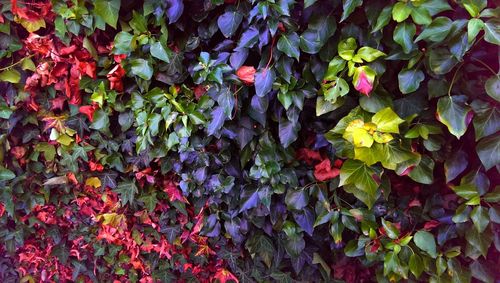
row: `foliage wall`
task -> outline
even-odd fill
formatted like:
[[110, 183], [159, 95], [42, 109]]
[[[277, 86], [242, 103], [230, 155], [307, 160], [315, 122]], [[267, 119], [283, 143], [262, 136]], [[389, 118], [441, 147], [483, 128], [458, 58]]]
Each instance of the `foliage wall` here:
[[494, 1], [478, 0], [303, 0], [144, 0], [0, 1], [0, 282], [367, 282], [371, 281], [492, 282], [500, 280], [500, 195], [499, 182], [500, 145], [499, 10]]

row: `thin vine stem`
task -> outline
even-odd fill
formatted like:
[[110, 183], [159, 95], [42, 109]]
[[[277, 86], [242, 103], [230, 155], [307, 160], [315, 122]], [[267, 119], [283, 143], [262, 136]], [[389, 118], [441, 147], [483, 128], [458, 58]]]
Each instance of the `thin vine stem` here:
[[494, 75], [498, 77], [499, 77], [499, 74], [497, 73], [489, 66], [483, 61], [479, 59], [472, 57], [470, 58], [481, 64], [486, 68]]
[[0, 68], [0, 71], [4, 71], [9, 69], [21, 63], [25, 60], [30, 58], [34, 56], [34, 54], [32, 54], [28, 56], [6, 67]]
[[464, 64], [465, 63], [461, 63], [457, 69], [456, 69], [449, 87], [448, 92], [448, 96], [451, 97], [451, 91], [456, 79], [456, 77], [458, 73], [458, 72]]

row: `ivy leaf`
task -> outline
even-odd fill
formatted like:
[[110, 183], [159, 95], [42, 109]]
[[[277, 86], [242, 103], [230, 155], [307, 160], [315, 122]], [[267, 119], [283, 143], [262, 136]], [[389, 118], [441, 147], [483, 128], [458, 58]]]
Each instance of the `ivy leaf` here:
[[447, 126], [449, 132], [455, 136], [459, 139], [466, 131], [472, 117], [471, 108], [465, 104], [466, 98], [465, 96], [444, 96], [439, 99], [437, 105], [437, 113], [436, 111], [437, 118], [440, 122]]
[[296, 32], [293, 32], [286, 35], [281, 35], [279, 40], [278, 41], [277, 46], [278, 50], [282, 51], [290, 57], [292, 57], [299, 61], [300, 51], [299, 49], [300, 39]]
[[397, 25], [394, 31], [393, 36], [394, 41], [399, 44], [402, 48], [404, 53], [408, 54], [409, 53], [415, 48], [415, 45], [413, 41], [413, 38], [416, 32], [416, 27], [413, 23], [403, 22]]
[[390, 107], [387, 107], [377, 112], [372, 118], [372, 122], [376, 124], [377, 126], [377, 130], [386, 133], [399, 133], [399, 125], [405, 121], [399, 117]]
[[493, 240], [493, 236], [490, 230], [491, 229], [485, 229], [483, 233], [479, 233], [477, 229], [468, 229], [466, 234], [465, 232], [465, 237], [468, 243], [485, 257], [486, 257], [490, 246]]
[[497, 74], [497, 76], [493, 76], [488, 79], [485, 84], [485, 88], [488, 95], [496, 100], [500, 102], [500, 78]]
[[265, 68], [260, 70], [255, 74], [255, 87], [256, 95], [260, 97], [264, 97], [265, 96], [271, 91], [273, 82], [275, 81], [276, 77], [275, 71], [272, 69], [269, 69]]
[[10, 170], [0, 166], [0, 182], [5, 181], [11, 180], [15, 178], [17, 176]]
[[474, 128], [476, 141], [480, 140], [482, 138], [493, 134], [500, 131], [500, 110], [496, 107], [488, 103], [477, 100], [471, 104], [475, 114], [473, 121]]
[[484, 40], [488, 42], [496, 45], [500, 45], [500, 20], [496, 19], [493, 19], [486, 22], [483, 29], [485, 31]]
[[385, 53], [373, 48], [366, 46], [362, 47], [357, 51], [357, 52], [356, 56], [358, 56], [362, 59], [367, 62], [371, 62], [382, 56], [386, 56], [386, 54]]
[[433, 182], [433, 172], [435, 164], [433, 160], [429, 157], [425, 155], [423, 156], [422, 156], [420, 161], [411, 171], [408, 175], [411, 179], [417, 182], [424, 184], [432, 184]]
[[[371, 168], [367, 166], [361, 161], [349, 159], [343, 163], [340, 172], [340, 181], [339, 186], [347, 185], [352, 184], [359, 190], [365, 193], [370, 200], [376, 199], [378, 184], [374, 179], [377, 175], [375, 171]], [[371, 209], [372, 202], [364, 203]]]
[[424, 74], [421, 70], [415, 69], [403, 69], [399, 72], [398, 76], [399, 86], [400, 91], [404, 94], [409, 94], [407, 93], [415, 92], [419, 87], [421, 82], [425, 79], [425, 75]]
[[478, 232], [481, 233], [486, 229], [489, 223], [489, 219], [488, 210], [483, 207], [479, 205], [474, 207], [474, 208], [471, 212], [470, 216], [473, 223]]
[[451, 29], [452, 21], [447, 17], [438, 17], [433, 20], [433, 22], [423, 30], [415, 40], [415, 42], [422, 40], [426, 40], [434, 42], [442, 42], [449, 33]]
[[424, 267], [422, 259], [418, 254], [414, 253], [413, 252], [409, 259], [409, 268], [411, 272], [412, 273], [413, 273], [416, 278], [419, 278], [422, 273], [424, 269]]
[[134, 200], [134, 196], [138, 193], [138, 189], [136, 185], [134, 180], [131, 181], [129, 180], [121, 182], [120, 182], [114, 190], [115, 191], [120, 195], [120, 200], [122, 204], [122, 205], [126, 205], [128, 203], [132, 204]]
[[335, 19], [331, 14], [325, 15], [321, 14], [319, 15], [315, 15], [308, 24], [308, 28], [301, 34], [300, 39], [300, 49], [305, 52], [309, 54], [314, 54], [318, 53], [325, 44], [330, 37], [334, 34], [337, 26]]
[[422, 250], [426, 252], [433, 258], [437, 257], [436, 249], [436, 245], [434, 237], [432, 234], [426, 231], [423, 230], [419, 230], [421, 231], [416, 232], [413, 238], [414, 243]]
[[169, 63], [170, 62], [167, 51], [166, 50], [161, 42], [157, 41], [157, 42], [152, 43], [150, 48], [150, 52], [152, 56], [161, 60], [167, 63]]
[[311, 6], [316, 2], [318, 1], [316, 0], [305, 0], [304, 3], [304, 9], [305, 9]]
[[488, 170], [493, 167], [500, 164], [500, 154], [498, 154], [500, 151], [500, 135], [494, 134], [480, 140], [476, 147], [476, 150], [479, 157], [486, 170]]
[[117, 25], [119, 12], [121, 4], [121, 0], [96, 0], [94, 3], [95, 13], [101, 17], [106, 23], [116, 29]]
[[167, 16], [169, 19], [169, 24], [172, 24], [178, 21], [182, 14], [184, 9], [184, 5], [183, 0], [165, 0], [166, 5], [167, 3], [167, 8], [166, 12]]
[[300, 190], [289, 190], [286, 195], [285, 200], [285, 202], [289, 209], [300, 210], [301, 210], [305, 207], [306, 207], [309, 201], [309, 195], [308, 195], [306, 190], [302, 189], [298, 189]]
[[468, 164], [467, 154], [463, 151], [459, 150], [452, 155], [452, 157], [446, 160], [444, 166], [445, 174], [447, 183], [453, 180], [460, 174], [465, 170]]
[[406, 20], [410, 15], [412, 11], [412, 8], [405, 2], [397, 2], [393, 7], [392, 12], [392, 16], [393, 20], [399, 23], [400, 23]]
[[376, 23], [373, 28], [372, 33], [376, 32], [380, 30], [386, 26], [390, 21], [393, 8], [392, 4], [389, 4], [383, 8], [378, 17]]
[[151, 79], [153, 75], [153, 69], [150, 62], [144, 59], [140, 58], [135, 58], [137, 59], [133, 59], [130, 61], [131, 69], [132, 74], [137, 76], [145, 80], [151, 80]]
[[0, 81], [3, 81], [11, 83], [17, 83], [20, 81], [21, 77], [20, 73], [16, 70], [12, 69], [8, 69], [0, 73]]
[[94, 113], [93, 123], [89, 126], [92, 129], [94, 129], [106, 134], [109, 133], [109, 124], [110, 126], [109, 117], [108, 115], [104, 110], [100, 109], [95, 112]]
[[298, 136], [298, 133], [300, 129], [300, 124], [287, 120], [286, 120], [279, 122], [279, 136], [281, 144], [286, 148], [296, 140]]
[[222, 33], [226, 38], [231, 37], [238, 28], [242, 21], [243, 17], [243, 15], [236, 11], [228, 11], [218, 17], [217, 23], [219, 28]]
[[355, 9], [363, 4], [363, 0], [343, 0], [343, 11], [342, 16], [340, 22], [343, 22]]
[[473, 41], [476, 37], [478, 33], [482, 30], [484, 26], [484, 22], [481, 19], [473, 18], [468, 21], [467, 29], [468, 33], [467, 32], [468, 37], [468, 41], [469, 43]]
[[212, 119], [209, 123], [207, 129], [208, 136], [209, 135], [215, 135], [222, 127], [224, 123], [226, 117], [224, 113], [224, 108], [221, 106], [216, 106], [212, 111], [211, 115]]
[[420, 6], [416, 7], [412, 7], [411, 16], [413, 20], [413, 22], [419, 25], [427, 25], [431, 23], [432, 19], [430, 14], [426, 7]]
[[114, 39], [114, 44], [113, 53], [116, 54], [128, 54], [135, 49], [136, 42], [135, 37], [131, 34], [127, 32], [123, 31], [122, 31], [117, 34], [116, 35]]
[[333, 86], [326, 89], [324, 93], [324, 98], [325, 100], [330, 102], [333, 104], [335, 104], [338, 98], [341, 97], [345, 96], [349, 91], [349, 86], [348, 84], [343, 78], [335, 77], [332, 81], [327, 83], [328, 86], [333, 85]]

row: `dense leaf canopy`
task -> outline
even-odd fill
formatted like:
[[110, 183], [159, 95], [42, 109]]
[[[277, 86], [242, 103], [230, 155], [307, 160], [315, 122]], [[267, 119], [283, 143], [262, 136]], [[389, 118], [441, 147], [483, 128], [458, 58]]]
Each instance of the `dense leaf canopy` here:
[[261, 0], [108, 0], [34, 1], [0, 0], [0, 282], [386, 282], [403, 281], [442, 282], [499, 281], [500, 249], [500, 76], [499, 70], [500, 12], [494, 1], [478, 0]]

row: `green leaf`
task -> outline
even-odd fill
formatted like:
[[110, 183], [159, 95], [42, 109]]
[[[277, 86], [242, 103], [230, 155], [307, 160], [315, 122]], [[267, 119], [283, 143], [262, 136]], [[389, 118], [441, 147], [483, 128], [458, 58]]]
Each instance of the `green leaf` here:
[[423, 230], [419, 230], [421, 231], [416, 232], [413, 238], [414, 243], [422, 250], [426, 252], [433, 258], [437, 258], [436, 245], [435, 240], [433, 234]]
[[130, 181], [128, 180], [126, 181], [120, 182], [114, 190], [116, 192], [120, 195], [120, 201], [122, 205], [126, 205], [127, 203], [132, 204], [134, 200], [134, 196], [138, 193], [138, 189], [136, 185], [134, 180]]
[[411, 272], [412, 273], [413, 273], [416, 278], [419, 278], [422, 273], [424, 269], [424, 265], [422, 259], [418, 254], [414, 253], [413, 252], [409, 259], [409, 268]]
[[121, 4], [121, 0], [96, 0], [94, 3], [94, 7], [95, 13], [101, 17], [105, 22], [111, 26], [116, 29], [117, 25], [119, 12]]
[[462, 3], [462, 4], [467, 11], [468, 11], [472, 18], [473, 17], [477, 17], [480, 13], [487, 5], [487, 1], [485, 0], [463, 0]]
[[468, 31], [468, 41], [469, 43], [473, 41], [476, 37], [478, 33], [482, 30], [484, 26], [484, 22], [481, 19], [473, 18], [468, 21], [467, 29]]
[[236, 11], [228, 11], [218, 17], [217, 23], [219, 28], [223, 35], [227, 38], [232, 36], [238, 28], [241, 23], [243, 18], [242, 14]]
[[279, 40], [278, 41], [277, 46], [278, 50], [282, 51], [290, 57], [292, 57], [299, 61], [300, 51], [299, 49], [300, 39], [296, 32], [291, 32], [293, 33], [285, 34], [281, 35]]
[[477, 141], [484, 137], [494, 134], [500, 130], [500, 110], [496, 107], [488, 103], [479, 100], [475, 100], [471, 105], [474, 111], [475, 115], [473, 119], [473, 123], [475, 131], [475, 137]]
[[390, 107], [387, 107], [377, 112], [372, 118], [372, 122], [376, 124], [377, 126], [377, 131], [380, 131], [386, 133], [399, 133], [399, 125], [405, 121], [399, 117]]
[[365, 204], [370, 208], [377, 195], [377, 189], [379, 185], [374, 179], [378, 174], [371, 168], [360, 161], [350, 159], [345, 161], [341, 168], [340, 173], [340, 181], [339, 186], [347, 185], [352, 184], [359, 190], [365, 193], [370, 201], [365, 200]]
[[19, 72], [17, 70], [11, 69], [7, 69], [0, 73], [0, 81], [3, 81], [11, 83], [17, 83], [19, 82], [21, 77]]
[[375, 25], [373, 28], [372, 33], [380, 30], [383, 28], [390, 22], [392, 10], [393, 9], [391, 4], [385, 6], [382, 10], [377, 18], [377, 20]]
[[399, 44], [402, 48], [404, 53], [408, 54], [409, 53], [415, 48], [415, 45], [413, 41], [413, 38], [416, 32], [416, 27], [413, 23], [403, 22], [397, 25], [394, 31], [393, 36], [394, 41]]
[[488, 95], [496, 100], [500, 102], [500, 78], [497, 74], [497, 76], [493, 76], [488, 79], [487, 80], [485, 84], [485, 89]]
[[340, 57], [336, 55], [329, 63], [327, 70], [325, 74], [324, 79], [329, 81], [333, 80], [337, 77], [338, 73], [345, 69], [346, 63], [346, 61]]
[[352, 59], [354, 55], [354, 53], [357, 47], [356, 38], [355, 40], [352, 36], [339, 42], [338, 47], [338, 53], [341, 58], [348, 61]]
[[433, 182], [433, 172], [435, 163], [434, 162], [431, 158], [425, 155], [424, 154], [419, 162], [408, 175], [411, 179], [417, 182], [424, 184], [432, 184]]
[[491, 221], [495, 223], [500, 224], [500, 209], [495, 207], [490, 207], [489, 210], [489, 217]]
[[15, 178], [16, 177], [15, 173], [8, 169], [1, 166], [0, 167], [0, 182], [5, 181], [11, 180]]
[[419, 25], [427, 25], [431, 23], [432, 19], [430, 14], [426, 7], [422, 6], [417, 6], [419, 7], [412, 6], [411, 16], [414, 22]]
[[138, 34], [146, 32], [148, 30], [147, 25], [147, 21], [145, 17], [140, 13], [137, 13], [135, 10], [132, 12], [133, 16], [129, 23], [130, 27], [132, 27], [132, 28], [136, 34]]
[[422, 40], [426, 40], [434, 42], [439, 42], [444, 40], [449, 33], [451, 29], [452, 21], [447, 17], [438, 17], [433, 20], [433, 22], [423, 30], [415, 40], [415, 42]]
[[447, 183], [453, 180], [460, 174], [465, 170], [468, 164], [467, 154], [464, 151], [460, 150], [458, 151], [453, 153], [453, 155], [445, 161], [444, 168], [445, 172], [446, 180]]
[[405, 20], [409, 17], [411, 12], [412, 12], [412, 8], [404, 2], [397, 2], [393, 7], [392, 12], [392, 16], [393, 20], [399, 23], [404, 21]]
[[500, 20], [498, 19], [493, 19], [486, 22], [483, 29], [485, 33], [484, 37], [485, 41], [486, 41], [493, 44], [500, 45]]
[[116, 35], [114, 39], [114, 44], [113, 53], [116, 54], [128, 54], [132, 51], [135, 50], [136, 44], [136, 40], [134, 36], [133, 35], [123, 31], [122, 31], [117, 34]]
[[493, 240], [493, 236], [490, 230], [491, 229], [486, 229], [483, 233], [479, 233], [477, 229], [467, 229], [467, 233], [465, 233], [465, 237], [467, 241], [471, 246], [477, 250], [485, 257], [486, 257], [490, 246]]
[[415, 92], [419, 87], [421, 82], [425, 79], [425, 75], [424, 74], [421, 70], [415, 69], [403, 69], [399, 72], [398, 77], [399, 87], [400, 91], [404, 94], [409, 94], [407, 93]]
[[470, 119], [471, 108], [465, 104], [466, 100], [466, 96], [446, 96], [439, 99], [437, 105], [437, 119], [442, 123], [447, 126], [449, 132], [459, 139], [466, 132]]
[[371, 62], [382, 56], [386, 56], [386, 54], [385, 53], [373, 48], [365, 46], [366, 47], [361, 47], [357, 52], [356, 56], [358, 56], [362, 59], [367, 62]]
[[318, 1], [316, 0], [305, 0], [304, 3], [304, 9], [305, 9], [311, 6], [316, 2]]
[[135, 58], [137, 59], [133, 59], [130, 61], [131, 71], [132, 74], [141, 78], [145, 80], [151, 80], [151, 79], [153, 75], [153, 69], [150, 62], [147, 60], [140, 58]]
[[435, 74], [439, 75], [443, 75], [451, 71], [458, 61], [450, 52], [447, 48], [437, 48], [429, 51], [429, 55], [427, 58], [429, 67]]
[[382, 220], [381, 218], [382, 225], [388, 237], [392, 239], [396, 239], [398, 238], [400, 233], [399, 232], [398, 228], [392, 223], [388, 221], [387, 221], [382, 218]]
[[489, 223], [489, 219], [488, 210], [483, 207], [479, 205], [479, 206], [474, 207], [470, 215], [472, 221], [475, 227], [479, 233], [482, 233], [487, 227]]
[[108, 115], [104, 110], [100, 109], [94, 112], [93, 120], [93, 123], [89, 126], [92, 130], [93, 129], [97, 130], [103, 133], [109, 133], [109, 124], [110, 126], [109, 117]]
[[363, 0], [342, 0], [343, 4], [343, 11], [342, 16], [340, 22], [343, 22], [355, 9], [363, 4]]
[[467, 200], [474, 198], [479, 196], [479, 194], [476, 187], [472, 184], [468, 183], [464, 184], [463, 184], [456, 186], [453, 185], [449, 187], [459, 196]]
[[496, 134], [487, 137], [480, 140], [476, 146], [476, 150], [479, 157], [486, 170], [488, 170], [496, 165], [500, 164], [500, 135]]
[[305, 207], [306, 207], [309, 201], [309, 196], [306, 190], [302, 189], [298, 190], [289, 190], [286, 195], [285, 200], [285, 202], [288, 208], [291, 209], [297, 210], [301, 210]]
[[317, 97], [316, 108], [316, 116], [320, 116], [333, 111], [341, 107], [344, 103], [344, 99], [340, 98], [336, 100], [336, 102], [332, 104], [331, 102], [325, 100], [323, 96], [319, 96]]
[[336, 103], [337, 99], [346, 95], [349, 91], [349, 87], [348, 83], [342, 78], [336, 77], [330, 82], [327, 82], [326, 86], [330, 86], [328, 88], [324, 90], [324, 96], [325, 100], [331, 102], [332, 104]]
[[150, 52], [152, 56], [163, 61], [168, 63], [170, 62], [168, 54], [166, 50], [161, 42], [157, 41], [157, 42], [152, 43], [150, 47]]

